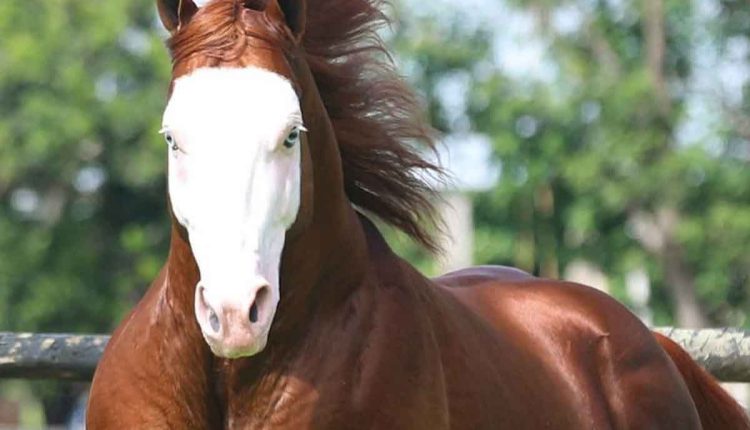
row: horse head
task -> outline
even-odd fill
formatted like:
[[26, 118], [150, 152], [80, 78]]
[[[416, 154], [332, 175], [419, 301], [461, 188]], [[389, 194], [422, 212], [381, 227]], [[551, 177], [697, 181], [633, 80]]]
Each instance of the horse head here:
[[201, 277], [195, 289], [195, 315], [205, 340], [216, 355], [231, 358], [253, 355], [264, 349], [280, 298], [279, 270], [286, 236], [299, 216], [303, 190], [302, 148], [306, 127], [300, 104], [298, 88], [286, 57], [297, 42], [304, 27], [303, 1], [260, 0], [250, 1], [216, 0], [199, 9], [192, 0], [160, 1], [158, 7], [163, 24], [172, 34], [174, 70], [169, 100], [164, 112], [162, 133], [168, 150], [168, 189], [173, 217], [186, 232]]

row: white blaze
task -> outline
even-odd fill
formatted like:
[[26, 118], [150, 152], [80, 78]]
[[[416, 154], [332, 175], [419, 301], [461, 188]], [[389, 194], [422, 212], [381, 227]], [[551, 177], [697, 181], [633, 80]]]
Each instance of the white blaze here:
[[[299, 208], [301, 171], [299, 143], [288, 149], [283, 143], [293, 128], [303, 126], [298, 98], [290, 82], [278, 74], [259, 68], [203, 68], [175, 80], [172, 95], [164, 115], [164, 130], [173, 137], [179, 149], [169, 151], [169, 193], [173, 211], [177, 219], [188, 231], [190, 243], [200, 270], [202, 284], [208, 302], [218, 307], [242, 304], [260, 283], [270, 286], [273, 305], [269, 315], [262, 316], [261, 349], [279, 299], [279, 266], [286, 230], [293, 224]], [[201, 325], [206, 336], [206, 327]]]

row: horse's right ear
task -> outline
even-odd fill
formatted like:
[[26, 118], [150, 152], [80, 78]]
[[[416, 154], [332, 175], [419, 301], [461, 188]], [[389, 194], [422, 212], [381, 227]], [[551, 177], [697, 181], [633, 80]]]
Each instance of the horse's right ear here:
[[160, 18], [165, 28], [172, 34], [188, 23], [193, 16], [198, 10], [198, 8], [192, 0], [157, 0], [157, 6]]

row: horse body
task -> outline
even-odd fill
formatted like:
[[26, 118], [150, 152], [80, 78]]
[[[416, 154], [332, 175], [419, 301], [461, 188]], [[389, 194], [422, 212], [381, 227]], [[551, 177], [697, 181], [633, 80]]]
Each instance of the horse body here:
[[[196, 323], [177, 310], [168, 299], [179, 284], [191, 300], [190, 281], [183, 272], [170, 274], [169, 263], [139, 306], [115, 334], [95, 381], [89, 417], [91, 428], [308, 428], [479, 429], [483, 428], [578, 429], [700, 428], [696, 409], [677, 370], [644, 326], [617, 302], [591, 288], [537, 279], [512, 269], [487, 267], [467, 269], [429, 281], [392, 253], [375, 229], [364, 219], [370, 265], [364, 278], [334, 310], [311, 316], [306, 329], [283, 344], [269, 344], [269, 350], [252, 359], [218, 360], [202, 341]], [[187, 257], [173, 251], [169, 260]], [[159, 329], [157, 337], [143, 336]], [[111, 398], [121, 399], [122, 403], [106, 402]]]
[[[391, 251], [374, 225], [351, 205], [366, 208], [428, 243], [411, 211], [428, 206], [422, 183], [404, 171], [432, 166], [396, 141], [425, 136], [400, 116], [410, 101], [396, 81], [377, 80], [383, 64], [347, 63], [349, 56], [368, 51], [361, 43], [374, 40], [370, 24], [378, 19], [377, 2], [366, 0], [330, 0], [318, 10], [307, 8], [302, 0], [214, 0], [199, 11], [191, 1], [158, 1], [161, 17], [171, 32], [175, 78], [205, 67], [260, 67], [288, 78], [297, 92], [308, 133], [300, 150], [301, 184], [298, 216], [287, 232], [279, 269], [281, 295], [265, 348], [254, 356], [233, 359], [213, 354], [205, 333], [211, 326], [195, 319], [201, 275], [188, 228], [174, 217], [170, 252], [166, 265], [143, 299], [115, 332], [94, 377], [87, 418], [90, 429], [128, 428], [263, 429], [289, 428], [342, 429], [586, 429], [698, 429], [707, 407], [739, 428], [750, 428], [737, 405], [717, 393], [712, 403], [691, 396], [699, 388], [719, 386], [709, 379], [688, 378], [696, 364], [679, 359], [679, 352], [655, 338], [630, 312], [608, 296], [579, 285], [537, 279], [515, 269], [488, 267], [466, 269], [430, 281]], [[311, 34], [304, 53], [299, 46], [306, 18], [322, 28], [339, 26], [346, 43], [322, 32]], [[388, 103], [362, 110], [383, 94]], [[317, 49], [314, 43], [333, 45], [332, 51]], [[710, 428], [732, 428], [718, 422]], [[360, 112], [347, 118], [348, 109]]]
[[[459, 429], [500, 428], [558, 429], [655, 428], [698, 428], [698, 418], [691, 400], [674, 367], [645, 327], [629, 312], [611, 298], [587, 287], [537, 279], [513, 269], [494, 267], [469, 268], [432, 281], [427, 280], [405, 263], [398, 264], [388, 260], [397, 259], [382, 242], [382, 269], [378, 290], [391, 299], [383, 307], [381, 321], [384, 334], [391, 343], [380, 346], [379, 350], [396, 352], [378, 374], [413, 381], [419, 392], [396, 389], [382, 395], [394, 396], [393, 405], [408, 405], [411, 395], [432, 399], [432, 406], [424, 410], [434, 418], [428, 425], [387, 426], [395, 428], [455, 428]], [[399, 344], [419, 346], [417, 350], [404, 351]], [[378, 242], [383, 241], [374, 232], [367, 237]], [[402, 268], [396, 274], [392, 267]]]

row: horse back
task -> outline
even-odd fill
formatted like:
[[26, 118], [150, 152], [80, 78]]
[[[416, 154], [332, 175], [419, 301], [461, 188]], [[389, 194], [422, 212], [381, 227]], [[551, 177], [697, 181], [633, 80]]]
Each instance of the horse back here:
[[[489, 355], [494, 366], [473, 377], [471, 368], [465, 368], [464, 380], [479, 384], [500, 384], [513, 394], [502, 400], [510, 411], [516, 411], [525, 405], [535, 405], [534, 418], [555, 423], [551, 428], [700, 428], [700, 421], [689, 393], [680, 375], [651, 333], [630, 311], [609, 296], [594, 289], [573, 283], [539, 279], [517, 269], [486, 266], [462, 270], [435, 279], [439, 293], [452, 308], [453, 317], [445, 329], [449, 337], [467, 338], [467, 331], [483, 332], [483, 340], [471, 346], [478, 350], [468, 355]], [[543, 422], [535, 421], [534, 426], [544, 427]], [[457, 323], [456, 320], [465, 320], [472, 323]], [[518, 423], [530, 428], [526, 422]]]

